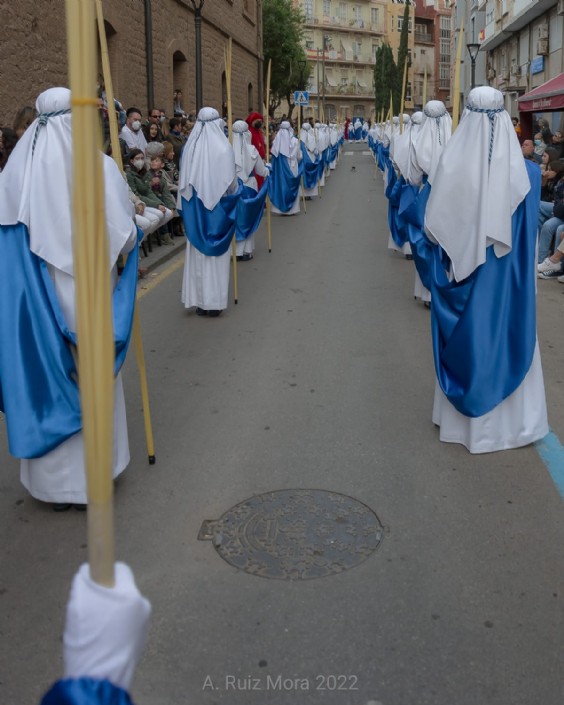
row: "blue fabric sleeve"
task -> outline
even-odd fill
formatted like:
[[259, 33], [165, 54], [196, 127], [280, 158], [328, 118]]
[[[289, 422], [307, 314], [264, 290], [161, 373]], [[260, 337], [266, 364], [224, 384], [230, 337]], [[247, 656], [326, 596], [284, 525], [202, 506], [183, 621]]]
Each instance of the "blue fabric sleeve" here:
[[237, 241], [241, 241], [245, 240], [253, 234], [258, 228], [262, 219], [264, 211], [264, 206], [268, 189], [268, 182], [270, 177], [266, 177], [259, 191], [257, 192], [249, 187], [243, 186], [241, 196], [237, 205], [236, 234]]
[[43, 697], [39, 705], [134, 705], [127, 691], [114, 685], [109, 680], [100, 680], [89, 678], [82, 678], [78, 679], [66, 679], [57, 681]]

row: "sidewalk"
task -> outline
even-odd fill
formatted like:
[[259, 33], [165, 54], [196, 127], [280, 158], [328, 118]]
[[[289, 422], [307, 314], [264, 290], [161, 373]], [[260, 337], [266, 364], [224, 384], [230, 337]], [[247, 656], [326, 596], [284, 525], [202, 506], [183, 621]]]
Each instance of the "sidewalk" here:
[[139, 248], [139, 268], [146, 270], [145, 276], [169, 260], [177, 254], [185, 249], [186, 245], [186, 236], [181, 237], [174, 237], [174, 245], [169, 245], [163, 244], [160, 246], [156, 244], [156, 240], [153, 236], [152, 243], [152, 252], [149, 252], [147, 247], [148, 256], [145, 257], [141, 248]]

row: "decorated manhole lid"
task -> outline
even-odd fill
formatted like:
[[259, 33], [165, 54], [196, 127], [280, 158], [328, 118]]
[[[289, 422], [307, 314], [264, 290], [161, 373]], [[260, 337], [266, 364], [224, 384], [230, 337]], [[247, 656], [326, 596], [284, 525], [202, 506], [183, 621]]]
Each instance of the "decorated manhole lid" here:
[[230, 509], [217, 520], [207, 520], [203, 522], [198, 539], [212, 541], [216, 550], [225, 561], [245, 572], [265, 578], [288, 580], [302, 580], [318, 578], [343, 572], [365, 561], [379, 547], [384, 535], [384, 529], [376, 514], [365, 504], [349, 496], [325, 490], [294, 489], [271, 492], [251, 497]]

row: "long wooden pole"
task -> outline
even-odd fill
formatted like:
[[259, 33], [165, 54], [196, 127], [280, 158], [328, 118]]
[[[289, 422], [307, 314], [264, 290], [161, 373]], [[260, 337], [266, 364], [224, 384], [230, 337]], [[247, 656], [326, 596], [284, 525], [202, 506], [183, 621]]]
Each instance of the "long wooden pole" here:
[[[119, 137], [119, 133], [114, 101], [113, 84], [105, 30], [102, 4], [102, 0], [96, 0], [96, 11], [98, 30], [98, 36], [101, 54], [104, 83], [108, 108], [108, 116], [110, 131], [110, 139], [112, 150], [112, 156], [123, 173], [123, 165]], [[135, 306], [132, 330], [132, 336], [139, 374], [142, 400], [142, 404], [146, 442], [149, 464], [154, 464], [156, 459], [155, 454], [148, 387], [144, 352], [139, 315]]]
[[[301, 105], [298, 105], [298, 134], [299, 148], [301, 151]], [[302, 197], [302, 201], [305, 215], [307, 212], [305, 197], [305, 193], [303, 183], [303, 175], [300, 180], [300, 189]]]
[[110, 587], [114, 586], [114, 552], [112, 468], [114, 357], [111, 306], [111, 282], [108, 264], [108, 246], [105, 225], [104, 185], [96, 91], [97, 50], [96, 45], [95, 10], [91, 0], [66, 0], [68, 60], [71, 92], [74, 190], [73, 195], [73, 240], [78, 350], [78, 368], [82, 416], [88, 498], [88, 544], [90, 575], [95, 582]]
[[424, 72], [423, 93], [422, 98], [422, 102], [423, 108], [424, 108], [427, 102], [427, 66], [425, 66]]
[[400, 134], [404, 133], [403, 132], [403, 117], [405, 100], [407, 77], [408, 62], [408, 58], [406, 54], [404, 65], [402, 84], [402, 88], [400, 108], [400, 113], [399, 117], [400, 121]]
[[463, 41], [464, 21], [462, 17], [459, 33], [455, 64], [454, 77], [453, 103], [452, 132], [457, 128], [459, 120], [460, 104], [460, 81], [461, 59], [461, 50]]
[[[270, 161], [270, 153], [269, 130], [270, 125], [269, 116], [270, 87], [271, 77], [271, 59], [269, 59], [267, 70], [266, 95], [265, 117], [266, 125], [266, 160], [268, 164]], [[271, 219], [271, 203], [270, 198], [268, 195], [266, 200], [267, 218], [267, 234], [268, 250], [270, 254], [272, 251], [272, 242]]]
[[[228, 130], [229, 142], [233, 144], [232, 118], [231, 83], [232, 55], [232, 37], [229, 37], [224, 48], [225, 70], [226, 82], [227, 104], [227, 110]], [[236, 250], [236, 235], [234, 232], [231, 245], [232, 249], [233, 283], [234, 293], [234, 304], [238, 304], [238, 270]]]

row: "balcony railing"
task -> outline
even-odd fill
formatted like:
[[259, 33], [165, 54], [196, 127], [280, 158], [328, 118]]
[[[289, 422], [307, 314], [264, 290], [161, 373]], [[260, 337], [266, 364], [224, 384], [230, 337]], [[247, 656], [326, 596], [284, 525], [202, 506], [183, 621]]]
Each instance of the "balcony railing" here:
[[415, 42], [429, 43], [433, 43], [433, 36], [431, 33], [415, 31]]
[[329, 16], [315, 17], [311, 16], [306, 16], [305, 20], [306, 24], [322, 27], [334, 28], [336, 27], [346, 29], [350, 31], [370, 32], [373, 33], [384, 34], [385, 30], [382, 23], [374, 23], [359, 19], [345, 19], [335, 16]]

